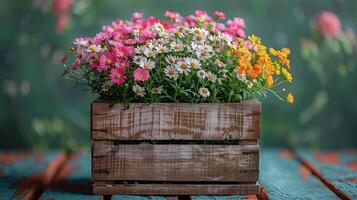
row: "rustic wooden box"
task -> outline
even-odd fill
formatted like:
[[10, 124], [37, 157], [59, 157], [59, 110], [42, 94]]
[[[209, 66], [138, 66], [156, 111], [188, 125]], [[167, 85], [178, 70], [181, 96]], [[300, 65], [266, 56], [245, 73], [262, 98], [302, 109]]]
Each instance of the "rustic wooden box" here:
[[206, 104], [164, 103], [143, 104], [139, 103], [132, 104], [129, 109], [120, 104], [112, 106], [108, 103], [103, 101], [93, 101], [91, 109], [92, 161], [92, 186], [95, 194], [127, 194], [156, 195], [219, 195], [242, 194], [257, 194], [259, 190], [258, 178], [259, 174], [259, 149], [258, 140], [260, 136], [260, 120], [261, 106], [259, 101], [247, 101], [240, 103]]

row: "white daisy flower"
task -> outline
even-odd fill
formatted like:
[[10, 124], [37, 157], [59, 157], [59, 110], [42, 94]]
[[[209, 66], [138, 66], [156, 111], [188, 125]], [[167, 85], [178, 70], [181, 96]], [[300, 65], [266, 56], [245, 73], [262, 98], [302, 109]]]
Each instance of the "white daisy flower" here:
[[227, 76], [228, 70], [224, 69], [220, 71], [222, 72], [222, 78], [225, 79], [229, 76]]
[[172, 36], [174, 37], [183, 38], [184, 37], [184, 33], [183, 35], [182, 31], [178, 30], [174, 30], [176, 31], [172, 32]]
[[136, 84], [134, 85], [133, 85], [132, 89], [137, 96], [144, 97], [146, 93], [144, 88]]
[[175, 80], [177, 80], [178, 76], [178, 73], [174, 67], [170, 66], [169, 66], [165, 68], [164, 72], [167, 77], [172, 78]]
[[144, 57], [142, 57], [139, 62], [138, 64], [139, 66], [148, 70], [148, 69], [152, 69], [155, 68], [155, 62], [151, 60]]
[[178, 60], [178, 58], [174, 56], [168, 55], [165, 59], [167, 63], [171, 64], [172, 65], [176, 64]]
[[168, 48], [166, 46], [160, 45], [156, 47], [156, 52], [159, 53], [167, 53], [168, 52]]
[[208, 38], [210, 41], [214, 43], [219, 41], [219, 38], [217, 36], [213, 35], [209, 35]]
[[178, 72], [182, 74], [183, 74], [183, 73], [187, 75], [190, 71], [190, 67], [192, 67], [185, 61], [181, 61], [183, 60], [179, 61], [178, 61], [176, 65], [175, 63], [175, 66]]
[[199, 44], [194, 42], [193, 43], [192, 42], [189, 50], [190, 52], [195, 51], [196, 52], [201, 50], [202, 48], [203, 47]]
[[210, 45], [204, 44], [201, 46], [201, 50], [208, 52], [213, 52], [213, 47]]
[[166, 30], [162, 24], [160, 23], [156, 23], [151, 26], [151, 30], [157, 32], [155, 33], [165, 32]]
[[161, 94], [162, 92], [162, 86], [158, 86], [160, 87], [153, 87], [151, 91], [153, 94]]
[[214, 55], [212, 54], [214, 53], [205, 51], [200, 50], [200, 51], [195, 52], [198, 59], [201, 60], [205, 60], [210, 58]]
[[209, 32], [202, 28], [193, 27], [195, 28], [188, 29], [188, 31], [197, 37], [199, 36], [203, 38], [206, 38], [209, 33]]
[[238, 80], [242, 81], [243, 83], [247, 83], [246, 74], [241, 74], [237, 73], [237, 76]]
[[204, 70], [199, 70], [197, 73], [197, 75], [198, 77], [203, 79], [206, 78], [207, 74]]
[[100, 46], [102, 45], [97, 45], [93, 44], [91, 45], [87, 48], [87, 52], [91, 52], [96, 53], [104, 51], [104, 49]]
[[202, 86], [199, 90], [199, 94], [203, 97], [205, 98], [210, 96], [210, 92], [207, 88], [203, 87]]
[[180, 43], [172, 42], [171, 44], [170, 42], [170, 46], [172, 50], [176, 52], [180, 51], [184, 51], [182, 50], [184, 49], [182, 43]]
[[213, 73], [209, 71], [209, 73], [208, 71], [206, 76], [208, 80], [214, 83], [215, 81], [216, 83], [217, 77], [218, 76]]
[[218, 59], [217, 59], [213, 62], [220, 68], [224, 68], [226, 66], [223, 62]]
[[153, 44], [158, 45], [166, 45], [167, 44], [167, 40], [166, 40], [162, 38], [159, 39], [154, 41], [156, 42]]
[[145, 46], [139, 46], [135, 48], [135, 53], [138, 54], [143, 54], [144, 50], [145, 50]]
[[73, 43], [74, 45], [79, 46], [84, 46], [84, 47], [88, 46], [89, 42], [89, 40], [90, 39], [86, 38], [80, 37], [82, 38], [76, 38]]
[[142, 56], [134, 56], [133, 58], [133, 62], [138, 65], [140, 65], [140, 61], [146, 57]]
[[196, 43], [203, 44], [205, 43], [206, 39], [206, 38], [200, 35], [198, 36], [194, 36], [193, 39]]
[[112, 81], [105, 81], [101, 87], [101, 91], [104, 92], [105, 92], [109, 91], [110, 87], [114, 84], [113, 83]]
[[173, 35], [169, 36], [168, 38], [165, 38], [167, 44], [169, 44], [175, 42], [176, 42], [176, 38], [174, 37], [171, 36]]
[[227, 34], [219, 32], [218, 34], [218, 38], [219, 38], [227, 43], [228, 46], [231, 46], [232, 44], [232, 37]]
[[155, 40], [150, 40], [146, 41], [147, 42], [143, 45], [147, 48], [154, 49], [157, 43], [157, 41]]
[[156, 56], [156, 52], [151, 48], [147, 47], [145, 47], [143, 52], [146, 57], [155, 57]]
[[253, 86], [253, 82], [252, 81], [248, 81], [247, 84], [247, 86], [250, 90]]
[[185, 60], [188, 65], [189, 65], [191, 69], [200, 69], [201, 65], [200, 61], [196, 59], [192, 58], [186, 58]]

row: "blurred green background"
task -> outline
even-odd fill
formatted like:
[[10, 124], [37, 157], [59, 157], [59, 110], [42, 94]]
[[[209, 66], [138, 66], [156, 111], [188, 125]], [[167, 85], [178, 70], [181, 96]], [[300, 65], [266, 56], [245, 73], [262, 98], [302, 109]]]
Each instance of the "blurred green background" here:
[[[321, 40], [311, 27], [311, 21], [323, 10], [333, 11], [341, 19], [342, 29], [350, 28], [356, 32], [357, 18], [357, 0], [271, 0], [267, 1], [257, 0], [139, 0], [108, 0], [104, 1], [84, 0], [75, 0], [68, 10], [65, 17], [61, 18], [52, 9], [52, 0], [1, 0], [0, 5], [1, 26], [0, 31], [0, 63], [1, 67], [0, 80], [1, 84], [0, 97], [0, 122], [1, 130], [0, 149], [31, 148], [39, 149], [54, 148], [68, 148], [73, 149], [89, 147], [90, 138], [89, 125], [89, 105], [96, 97], [85, 91], [62, 79], [62, 66], [58, 61], [58, 57], [66, 53], [74, 38], [80, 36], [92, 36], [100, 30], [102, 25], [109, 23], [117, 18], [129, 19], [134, 11], [143, 12], [145, 16], [155, 15], [161, 18], [166, 10], [175, 11], [187, 15], [198, 9], [211, 13], [216, 10], [224, 11], [229, 19], [236, 16], [246, 19], [246, 34], [256, 34], [262, 37], [264, 43], [275, 48], [287, 46], [292, 49], [292, 56], [294, 83], [291, 89], [295, 95], [295, 103], [291, 105], [281, 102], [272, 96], [259, 97], [263, 104], [262, 138], [261, 145], [266, 146], [302, 147], [326, 149], [327, 148], [348, 148], [357, 147], [357, 73], [354, 69], [356, 62], [356, 44], [346, 41], [347, 48], [335, 42], [316, 43], [315, 49], [301, 45], [303, 38]], [[334, 56], [328, 56], [325, 50], [331, 48]], [[345, 52], [344, 47], [351, 50]]]

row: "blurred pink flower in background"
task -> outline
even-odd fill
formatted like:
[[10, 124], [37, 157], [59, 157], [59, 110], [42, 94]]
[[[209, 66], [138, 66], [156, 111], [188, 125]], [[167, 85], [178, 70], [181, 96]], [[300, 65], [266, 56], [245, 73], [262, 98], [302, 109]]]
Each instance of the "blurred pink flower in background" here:
[[324, 11], [320, 13], [317, 19], [317, 26], [322, 35], [326, 37], [333, 37], [337, 35], [341, 30], [341, 26], [340, 21], [337, 15], [331, 12], [327, 11]]
[[53, 0], [52, 3], [52, 11], [54, 15], [55, 15], [57, 19], [56, 24], [56, 31], [58, 32], [62, 32], [68, 24], [70, 20], [69, 14], [68, 14], [71, 7], [73, 3], [73, 0]]

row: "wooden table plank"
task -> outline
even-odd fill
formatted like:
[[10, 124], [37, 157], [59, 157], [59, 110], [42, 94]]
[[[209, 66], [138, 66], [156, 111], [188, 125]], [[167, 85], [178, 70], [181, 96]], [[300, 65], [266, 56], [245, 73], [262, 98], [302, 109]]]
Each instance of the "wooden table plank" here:
[[269, 198], [274, 199], [340, 199], [326, 187], [315, 177], [311, 176], [309, 171], [296, 160], [294, 158], [292, 153], [285, 150], [280, 149], [276, 149], [262, 148], [261, 152], [262, 152], [261, 158], [260, 175], [261, 184], [265, 189]]
[[340, 191], [352, 199], [357, 199], [357, 151], [351, 151], [353, 150], [345, 151], [325, 151], [315, 152], [304, 150], [299, 150], [298, 155], [316, 169], [317, 173], [327, 180], [327, 184], [331, 183], [334, 186]]
[[0, 180], [0, 199], [21, 199], [30, 192], [32, 187], [39, 179], [40, 175], [44, 170], [47, 163], [54, 157], [54, 153], [49, 153], [45, 155], [40, 154], [42, 153], [18, 152], [8, 152], [2, 151], [0, 154], [0, 169], [1, 173]]
[[113, 195], [111, 199], [112, 200], [175, 200], [173, 199], [177, 200], [177, 198], [173, 197], [154, 196], [148, 196], [132, 195]]
[[103, 198], [99, 195], [94, 195], [91, 193], [90, 178], [91, 165], [90, 162], [90, 154], [85, 151], [82, 151], [77, 153], [70, 158], [69, 159], [61, 170], [59, 177], [49, 187], [47, 191], [42, 194], [42, 199], [69, 199], [73, 200], [86, 199], [99, 199]]
[[231, 196], [191, 196], [192, 200], [256, 200], [259, 199], [255, 196], [257, 195], [233, 195]]

